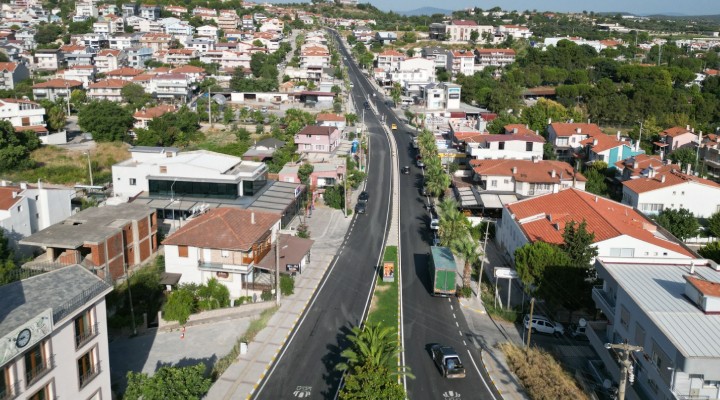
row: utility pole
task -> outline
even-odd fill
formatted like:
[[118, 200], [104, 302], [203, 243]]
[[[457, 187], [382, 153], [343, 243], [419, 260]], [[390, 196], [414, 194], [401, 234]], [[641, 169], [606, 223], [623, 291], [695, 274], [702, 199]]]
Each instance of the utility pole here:
[[280, 306], [280, 295], [281, 297], [280, 288], [280, 248], [279, 250], [280, 245], [279, 226], [276, 232], [275, 255], [275, 260], [276, 272], [275, 276], [276, 280], [276, 305]]
[[134, 310], [131, 292], [131, 288], [129, 272], [128, 271], [127, 265], [125, 262], [123, 265], [124, 267], [126, 280], [127, 284], [129, 300], [131, 316], [132, 325], [133, 331], [133, 335], [137, 335], [137, 332], [135, 320]]
[[90, 182], [90, 186], [94, 186], [93, 176], [92, 174], [91, 161], [89, 151], [88, 151], [84, 153], [87, 157], [88, 161], [88, 165]]
[[208, 88], [208, 116], [211, 127], [213, 126], [212, 122], [211, 107], [211, 91], [209, 86]]
[[490, 221], [486, 221], [486, 228], [484, 240], [483, 250], [483, 254], [481, 259], [480, 274], [479, 272], [478, 287], [477, 298], [480, 299], [481, 297], [481, 292], [482, 286], [481, 288], [483, 273], [483, 271], [485, 259], [486, 253], [487, 255], [486, 249], [489, 229]]
[[618, 400], [624, 400], [626, 391], [626, 384], [629, 379], [630, 383], [634, 382], [634, 377], [632, 369], [632, 363], [629, 358], [631, 352], [643, 351], [643, 347], [628, 344], [627, 341], [624, 343], [616, 344], [608, 343], [604, 344], [606, 349], [614, 349], [621, 352], [621, 357], [620, 361], [621, 365], [621, 372], [618, 393]]
[[640, 142], [641, 144], [643, 126], [643, 121], [641, 120], [642, 121], [638, 121], [640, 125], [639, 136], [638, 142], [636, 146], [636, 151], [639, 151], [640, 147]]
[[526, 350], [530, 348], [532, 328], [532, 323], [534, 308], [535, 299], [533, 296], [530, 301], [530, 302], [529, 323], [527, 335], [527, 339]]

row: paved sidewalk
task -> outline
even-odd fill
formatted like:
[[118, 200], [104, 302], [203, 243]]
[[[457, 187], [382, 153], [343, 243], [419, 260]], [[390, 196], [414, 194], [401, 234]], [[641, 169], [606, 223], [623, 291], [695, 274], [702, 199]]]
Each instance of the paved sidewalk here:
[[[213, 385], [207, 395], [206, 399], [236, 399], [249, 398], [266, 374], [285, 343], [297, 322], [310, 302], [311, 298], [344, 239], [352, 219], [343, 217], [342, 212], [320, 205], [315, 208], [311, 217], [306, 219], [312, 239], [316, 241], [312, 248], [312, 261], [295, 280], [295, 291], [293, 295], [281, 299], [281, 306], [269, 321], [265, 329], [259, 332], [254, 341], [248, 344], [248, 352], [240, 356]], [[296, 228], [300, 221], [296, 217], [291, 226]]]

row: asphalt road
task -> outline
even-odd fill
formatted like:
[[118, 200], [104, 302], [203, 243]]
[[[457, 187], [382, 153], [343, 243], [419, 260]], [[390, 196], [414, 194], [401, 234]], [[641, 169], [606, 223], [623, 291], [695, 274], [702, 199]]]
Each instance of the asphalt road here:
[[[365, 121], [369, 131], [371, 153], [366, 188], [370, 195], [366, 215], [353, 215], [355, 221], [345, 240], [345, 245], [341, 248], [318, 291], [314, 300], [278, 358], [256, 392], [254, 399], [284, 399], [293, 398], [332, 399], [336, 395], [342, 374], [334, 370], [341, 360], [340, 353], [348, 344], [345, 338], [350, 328], [359, 324], [368, 305], [369, 297], [387, 233], [391, 190], [390, 157], [389, 143], [376, 118], [370, 113], [366, 113]], [[355, 87], [353, 93], [355, 104], [363, 105], [363, 97], [357, 77], [352, 77]]]
[[[421, 195], [422, 171], [414, 165], [415, 150], [411, 146], [412, 136], [411, 131], [384, 102], [381, 94], [376, 94], [373, 98], [379, 114], [384, 115], [386, 124], [396, 123], [398, 128], [394, 133], [397, 144], [400, 166], [411, 165], [411, 173], [400, 177], [400, 217], [402, 264], [404, 347], [406, 363], [417, 378], [406, 380], [409, 399], [438, 399], [449, 400], [502, 398], [489, 387], [490, 380], [482, 366], [479, 348], [471, 339], [472, 335], [456, 298], [437, 298], [430, 295], [430, 280], [428, 270], [428, 254], [432, 236], [429, 229], [429, 214], [424, 207], [425, 198]], [[444, 379], [430, 357], [428, 346], [434, 343], [453, 346], [466, 366], [467, 376], [463, 379]], [[348, 62], [350, 74], [357, 90], [359, 80], [361, 92], [375, 93], [374, 88], [367, 82], [354, 62]], [[339, 47], [348, 61], [353, 60], [344, 48]]]

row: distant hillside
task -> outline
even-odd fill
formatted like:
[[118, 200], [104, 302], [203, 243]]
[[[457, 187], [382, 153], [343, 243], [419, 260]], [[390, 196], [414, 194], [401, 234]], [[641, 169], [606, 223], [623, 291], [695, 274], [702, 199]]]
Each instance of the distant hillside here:
[[423, 7], [412, 10], [398, 12], [399, 14], [407, 16], [413, 16], [430, 15], [437, 14], [450, 15], [452, 12], [452, 10], [443, 9], [432, 7]]

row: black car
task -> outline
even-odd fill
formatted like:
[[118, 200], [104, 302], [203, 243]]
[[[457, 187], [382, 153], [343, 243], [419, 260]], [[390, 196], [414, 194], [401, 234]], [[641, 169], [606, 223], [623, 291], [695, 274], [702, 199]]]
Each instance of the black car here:
[[363, 103], [363, 107], [366, 109], [370, 109], [370, 105], [368, 101], [366, 101]]
[[444, 346], [437, 344], [431, 346], [430, 350], [433, 360], [443, 376], [447, 378], [463, 378], [466, 376], [466, 372], [458, 354], [451, 346]]
[[410, 174], [410, 168], [409, 166], [405, 166], [401, 168], [401, 173], [404, 174]]
[[361, 203], [365, 203], [368, 201], [369, 197], [369, 196], [368, 192], [364, 191], [362, 191], [359, 196], [358, 198], [358, 202]]
[[355, 211], [358, 214], [364, 214], [366, 213], [367, 203], [365, 202], [360, 202], [356, 204]]

